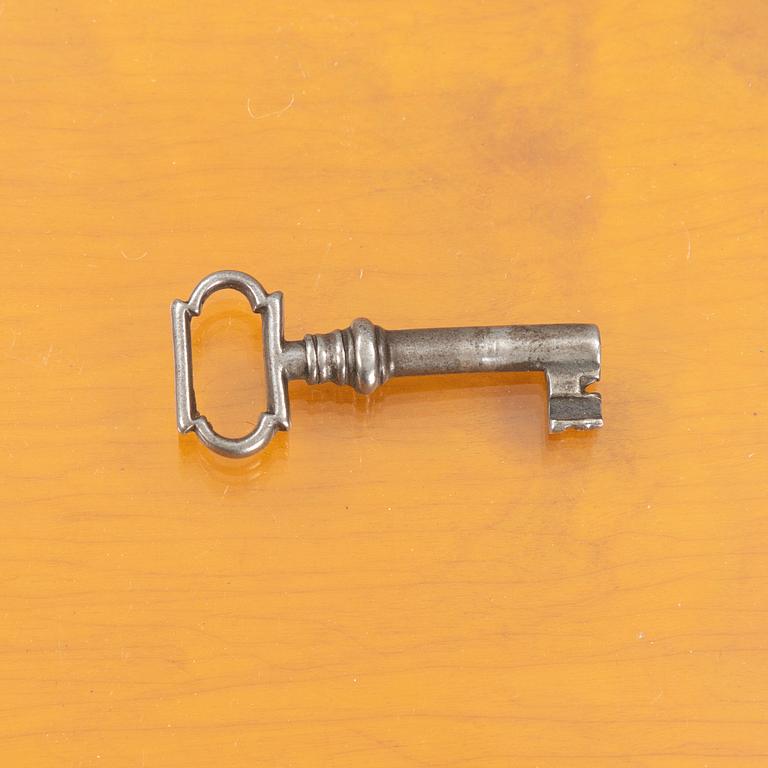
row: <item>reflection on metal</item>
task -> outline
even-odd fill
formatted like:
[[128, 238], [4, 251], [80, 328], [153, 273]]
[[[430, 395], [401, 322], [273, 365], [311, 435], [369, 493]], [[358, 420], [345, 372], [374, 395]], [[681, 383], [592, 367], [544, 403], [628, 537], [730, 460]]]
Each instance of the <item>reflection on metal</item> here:
[[[386, 330], [363, 318], [354, 320], [348, 328], [324, 334], [307, 334], [302, 341], [286, 341], [283, 337], [282, 292], [267, 294], [257, 281], [241, 271], [221, 271], [204, 278], [186, 302], [175, 300], [172, 305], [173, 338], [175, 363], [177, 426], [181, 433], [195, 431], [204, 445], [225, 456], [244, 457], [263, 449], [277, 430], [288, 430], [290, 423], [287, 383], [298, 378], [313, 384], [328, 382], [349, 386], [367, 395], [392, 377], [473, 372], [544, 371], [548, 384], [549, 432], [602, 427], [601, 395], [584, 391], [587, 386], [600, 378], [600, 334], [595, 324], [522, 325], [402, 330]], [[267, 408], [251, 433], [239, 438], [226, 438], [215, 432], [206, 418], [197, 411], [193, 386], [190, 327], [192, 317], [199, 315], [204, 302], [213, 293], [226, 287], [244, 293], [254, 312], [262, 314], [267, 390]]]

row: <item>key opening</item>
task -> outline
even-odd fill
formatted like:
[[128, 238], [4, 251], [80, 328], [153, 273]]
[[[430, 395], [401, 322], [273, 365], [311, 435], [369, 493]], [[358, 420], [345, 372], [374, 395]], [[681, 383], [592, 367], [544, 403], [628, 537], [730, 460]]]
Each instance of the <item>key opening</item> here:
[[193, 319], [191, 326], [194, 367], [194, 382], [198, 413], [204, 413], [217, 433], [235, 436], [245, 435], [254, 428], [266, 404], [266, 382], [264, 366], [262, 318], [258, 313], [254, 313], [243, 295], [233, 290], [224, 290], [216, 293], [207, 300], [199, 317]]

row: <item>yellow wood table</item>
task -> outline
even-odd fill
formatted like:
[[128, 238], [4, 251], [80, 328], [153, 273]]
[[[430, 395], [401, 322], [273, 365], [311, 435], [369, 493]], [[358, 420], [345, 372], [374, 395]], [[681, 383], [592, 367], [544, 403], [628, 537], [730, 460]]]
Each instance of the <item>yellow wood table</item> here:
[[[0, 502], [0, 754], [3, 766], [502, 768], [768, 766], [768, 309], [768, 9], [759, 2], [378, 2], [7, 2], [0, 4], [0, 243], [2, 248]], [[331, 330], [362, 314], [386, 327], [595, 321], [603, 333], [604, 430], [547, 437], [544, 382], [536, 374], [395, 380], [369, 400], [331, 385], [292, 384], [293, 427], [261, 455], [239, 462], [217, 457], [175, 432], [169, 302], [221, 267], [243, 269], [285, 296], [287, 336]], [[240, 295], [214, 298], [194, 327], [201, 407], [222, 432], [244, 433], [263, 406], [256, 322]]]

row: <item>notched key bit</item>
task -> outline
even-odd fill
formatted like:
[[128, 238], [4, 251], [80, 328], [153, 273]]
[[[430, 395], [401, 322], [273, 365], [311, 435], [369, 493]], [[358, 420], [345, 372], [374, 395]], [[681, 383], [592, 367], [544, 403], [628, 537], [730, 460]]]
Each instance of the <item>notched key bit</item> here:
[[[290, 429], [288, 382], [299, 378], [313, 384], [331, 381], [340, 385], [348, 385], [367, 395], [392, 377], [437, 374], [500, 371], [544, 371], [547, 380], [550, 433], [571, 429], [593, 429], [603, 426], [600, 394], [584, 392], [586, 387], [600, 378], [600, 335], [596, 325], [587, 324], [525, 325], [399, 330], [386, 330], [363, 318], [355, 319], [348, 328], [324, 334], [307, 334], [302, 341], [286, 341], [283, 337], [282, 292], [267, 293], [255, 279], [239, 271], [219, 271], [201, 280], [187, 302], [177, 300], [172, 303], [172, 322], [175, 364], [177, 427], [182, 434], [193, 430], [207, 447], [228, 457], [245, 457], [263, 449], [277, 431]], [[254, 312], [261, 313], [267, 388], [267, 410], [262, 413], [254, 430], [240, 438], [227, 438], [216, 433], [206, 418], [197, 411], [193, 386], [190, 320], [200, 314], [203, 303], [212, 293], [224, 289], [235, 289], [246, 296]]]

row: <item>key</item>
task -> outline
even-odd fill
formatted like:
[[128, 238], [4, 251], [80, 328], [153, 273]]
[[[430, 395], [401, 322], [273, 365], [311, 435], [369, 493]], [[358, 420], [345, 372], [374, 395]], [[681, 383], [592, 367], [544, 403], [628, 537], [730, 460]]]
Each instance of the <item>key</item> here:
[[[308, 334], [300, 341], [286, 341], [283, 336], [282, 292], [267, 293], [255, 279], [239, 271], [219, 271], [201, 280], [187, 302], [176, 299], [171, 307], [175, 368], [177, 427], [181, 434], [194, 431], [206, 447], [228, 457], [246, 457], [264, 448], [277, 431], [290, 429], [288, 381], [301, 379], [313, 384], [328, 382], [351, 386], [364, 395], [372, 392], [392, 377], [475, 372], [543, 371], [547, 380], [549, 429], [552, 434], [568, 429], [592, 430], [603, 425], [600, 395], [584, 389], [600, 378], [600, 336], [597, 326], [589, 324], [521, 325], [399, 330], [386, 330], [363, 318], [355, 319], [348, 328], [323, 334]], [[267, 389], [267, 410], [262, 413], [255, 428], [245, 436], [230, 439], [217, 433], [206, 418], [198, 412], [194, 394], [191, 349], [191, 322], [211, 294], [221, 289], [234, 289], [244, 294], [254, 312], [261, 314]]]

